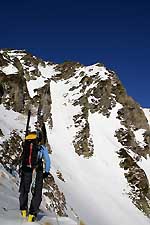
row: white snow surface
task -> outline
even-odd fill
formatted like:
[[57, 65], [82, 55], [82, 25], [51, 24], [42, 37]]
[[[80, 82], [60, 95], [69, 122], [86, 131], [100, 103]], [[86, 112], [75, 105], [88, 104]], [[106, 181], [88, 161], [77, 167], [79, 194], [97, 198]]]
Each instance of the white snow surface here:
[[144, 136], [143, 135], [145, 131], [144, 129], [140, 129], [136, 131], [134, 131], [136, 142], [137, 142], [139, 146], [144, 147], [144, 145], [147, 145], [142, 143], [144, 143]]
[[[21, 50], [11, 50], [7, 51], [7, 53], [11, 59], [14, 59], [15, 57], [19, 59], [20, 60], [23, 56], [27, 55], [25, 54], [25, 50], [19, 51]], [[0, 53], [3, 53], [4, 51], [5, 50], [1, 50]], [[4, 55], [4, 57], [5, 57], [5, 56]]]
[[10, 64], [6, 67], [0, 67], [0, 70], [6, 74], [7, 75], [14, 74], [18, 72], [18, 69], [14, 66], [11, 64]]
[[10, 134], [10, 132], [14, 129], [16, 129], [20, 131], [23, 130], [25, 130], [26, 122], [26, 116], [24, 116], [21, 114], [17, 112], [15, 112], [12, 110], [8, 110], [2, 105], [0, 105], [0, 130], [1, 128], [3, 135], [4, 133], [5, 138], [8, 138]]
[[144, 108], [143, 110], [147, 119], [149, 124], [150, 124], [150, 109]]
[[101, 79], [102, 80], [106, 80], [108, 77], [109, 72], [107, 70], [104, 66], [99, 67], [99, 66], [96, 65], [98, 64], [93, 64], [95, 65], [86, 66], [82, 68], [79, 69], [79, 72], [83, 71], [87, 76], [93, 76], [95, 74], [99, 74], [99, 75]]

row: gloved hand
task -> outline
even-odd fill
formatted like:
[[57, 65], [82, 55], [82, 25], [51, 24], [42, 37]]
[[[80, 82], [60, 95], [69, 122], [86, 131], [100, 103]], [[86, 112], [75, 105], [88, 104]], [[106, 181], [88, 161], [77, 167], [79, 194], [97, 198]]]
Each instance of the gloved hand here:
[[44, 172], [43, 175], [43, 179], [47, 178], [50, 173], [48, 172]]

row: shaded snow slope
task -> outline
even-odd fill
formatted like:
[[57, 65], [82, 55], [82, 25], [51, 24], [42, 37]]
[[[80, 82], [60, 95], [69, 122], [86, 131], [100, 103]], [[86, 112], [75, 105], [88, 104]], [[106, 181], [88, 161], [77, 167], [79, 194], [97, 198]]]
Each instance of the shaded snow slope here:
[[[6, 171], [0, 164], [0, 224], [6, 225], [10, 225], [30, 224], [26, 221], [27, 220], [22, 218], [20, 214], [19, 207], [18, 196], [19, 198], [18, 189], [18, 178], [13, 177], [8, 173]], [[42, 210], [39, 214], [38, 217], [38, 221], [31, 224], [39, 225], [37, 224], [46, 225], [77, 225], [77, 223], [69, 218], [59, 217], [54, 214], [55, 213], [49, 212], [49, 213], [44, 210], [44, 200], [41, 206]]]

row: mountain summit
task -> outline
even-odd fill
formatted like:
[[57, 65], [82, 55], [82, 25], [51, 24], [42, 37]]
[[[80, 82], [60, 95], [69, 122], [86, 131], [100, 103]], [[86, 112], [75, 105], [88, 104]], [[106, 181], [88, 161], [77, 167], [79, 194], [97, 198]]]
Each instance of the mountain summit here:
[[46, 127], [46, 140], [52, 160], [52, 174], [45, 186], [43, 194], [47, 200], [47, 208], [52, 209], [60, 216], [69, 216], [72, 210], [76, 216], [83, 219], [85, 225], [119, 225], [121, 220], [122, 225], [144, 225], [149, 224], [150, 210], [150, 189], [149, 185], [150, 167], [149, 149], [150, 143], [149, 110], [142, 109], [138, 103], [134, 101], [132, 97], [128, 96], [125, 89], [114, 71], [107, 69], [103, 64], [99, 63], [89, 66], [85, 66], [77, 62], [65, 62], [61, 64], [56, 64], [52, 62], [44, 61], [28, 53], [24, 50], [17, 50], [5, 49], [0, 51], [0, 134], [1, 152], [0, 162], [9, 170], [17, 170], [18, 158], [21, 151], [21, 143], [23, 139], [28, 110], [30, 109], [32, 113], [32, 118], [31, 129], [36, 128], [36, 122], [39, 112]]

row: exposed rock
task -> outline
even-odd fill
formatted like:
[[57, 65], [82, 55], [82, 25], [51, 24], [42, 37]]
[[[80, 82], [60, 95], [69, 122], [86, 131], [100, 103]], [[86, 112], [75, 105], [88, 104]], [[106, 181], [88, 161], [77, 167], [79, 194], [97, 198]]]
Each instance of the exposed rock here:
[[124, 101], [122, 101], [122, 103], [124, 107], [118, 111], [118, 118], [122, 121], [120, 122], [128, 128], [133, 128], [134, 130], [139, 129], [144, 129], [148, 130], [149, 128], [148, 122], [143, 111], [140, 107], [131, 97], [125, 96], [124, 97]]
[[[47, 120], [52, 122], [51, 117], [51, 102], [52, 104], [51, 100], [50, 85], [50, 81], [48, 81], [43, 87], [38, 89], [39, 90], [34, 90], [37, 91], [37, 95], [33, 98], [34, 104], [36, 107], [40, 107], [40, 111], [42, 112], [43, 116], [43, 122], [46, 122]], [[53, 125], [51, 124], [50, 124], [51, 126]]]
[[54, 177], [51, 175], [50, 175], [47, 180], [44, 184], [44, 188], [48, 191], [44, 192], [44, 195], [48, 196], [50, 200], [50, 204], [48, 205], [47, 206], [48, 209], [52, 209], [60, 216], [67, 216], [65, 211], [66, 209], [66, 202], [64, 194], [60, 191], [56, 183], [55, 182]]
[[0, 76], [0, 81], [1, 83], [4, 87], [4, 93], [1, 101], [5, 106], [7, 109], [11, 109], [11, 107], [14, 111], [23, 112], [25, 109], [25, 101], [30, 99], [26, 85], [26, 83], [25, 79], [18, 74], [12, 75], [6, 75], [2, 74], [4, 75]]
[[0, 82], [0, 103], [1, 105], [3, 94], [4, 96], [4, 89], [2, 84]]
[[128, 193], [133, 202], [139, 210], [143, 211], [145, 215], [150, 216], [150, 212], [149, 201], [150, 197], [149, 196], [149, 182], [145, 173], [144, 170], [139, 167], [135, 159], [134, 159], [127, 153], [126, 149], [120, 149], [119, 153], [118, 151], [119, 158], [121, 158], [120, 165], [120, 167], [124, 169], [126, 171], [125, 173], [125, 177], [127, 180], [131, 188], [131, 191]]
[[66, 62], [63, 63], [56, 66], [55, 70], [56, 68], [56, 72], [57, 71], [61, 72], [61, 74], [57, 76], [54, 77], [55, 80], [60, 79], [67, 79], [74, 75], [75, 74], [75, 70], [82, 65], [79, 63], [66, 61]]
[[0, 130], [0, 137], [3, 137], [4, 135], [1, 129]]
[[9, 64], [9, 60], [8, 62], [7, 59], [3, 56], [4, 55], [0, 53], [0, 67], [7, 66]]
[[16, 130], [13, 130], [10, 135], [10, 138], [6, 140], [1, 144], [0, 145], [0, 163], [4, 164], [3, 165], [11, 170], [12, 167], [18, 168], [17, 167], [20, 163], [20, 157], [22, 150], [22, 139], [19, 134]]
[[57, 175], [57, 176], [61, 181], [65, 182], [65, 178], [64, 180], [63, 175], [58, 169], [56, 173]]

